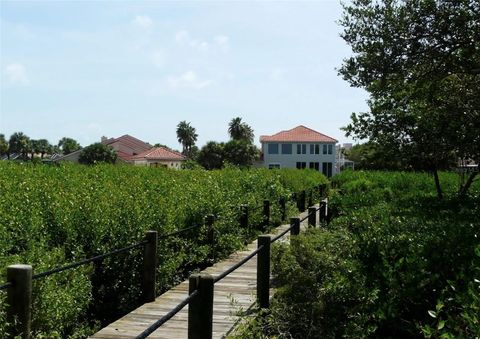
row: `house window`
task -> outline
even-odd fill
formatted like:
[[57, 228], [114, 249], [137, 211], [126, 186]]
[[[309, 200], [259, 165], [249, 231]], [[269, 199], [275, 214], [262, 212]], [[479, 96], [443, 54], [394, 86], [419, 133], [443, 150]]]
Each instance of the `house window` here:
[[309, 164], [309, 168], [312, 169], [317, 170], [315, 171], [319, 171], [319, 167], [320, 163], [318, 162], [310, 162]]
[[277, 144], [268, 144], [268, 154], [278, 154], [279, 152], [279, 145]]
[[268, 167], [270, 169], [278, 169], [280, 168], [280, 164], [269, 164]]
[[306, 167], [306, 162], [296, 162], [296, 168], [299, 169], [305, 169]]
[[282, 154], [292, 154], [292, 144], [282, 144], [281, 147]]
[[308, 145], [305, 144], [297, 144], [297, 154], [304, 154], [308, 153], [306, 152], [307, 148], [306, 146]]
[[327, 154], [328, 152], [328, 148], [326, 144], [324, 144], [323, 147], [323, 154]]
[[328, 147], [328, 154], [333, 154], [333, 145], [329, 144]]
[[320, 154], [320, 145], [318, 144], [310, 144], [310, 154]]
[[322, 172], [325, 176], [330, 177], [332, 176], [332, 163], [330, 162], [323, 162], [322, 165]]

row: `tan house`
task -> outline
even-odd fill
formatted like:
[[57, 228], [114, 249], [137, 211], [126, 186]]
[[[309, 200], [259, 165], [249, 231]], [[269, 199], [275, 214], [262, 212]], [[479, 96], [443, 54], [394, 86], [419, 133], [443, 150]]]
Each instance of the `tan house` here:
[[145, 166], [164, 167], [176, 169], [180, 169], [182, 164], [187, 158], [180, 153], [163, 147], [155, 147], [148, 150], [137, 155], [131, 157], [131, 161], [132, 161], [134, 165]]
[[101, 137], [101, 143], [112, 147], [117, 152], [118, 158], [128, 163], [132, 163], [132, 157], [151, 149], [152, 147], [151, 145], [140, 140], [127, 134], [117, 138], [113, 138]]

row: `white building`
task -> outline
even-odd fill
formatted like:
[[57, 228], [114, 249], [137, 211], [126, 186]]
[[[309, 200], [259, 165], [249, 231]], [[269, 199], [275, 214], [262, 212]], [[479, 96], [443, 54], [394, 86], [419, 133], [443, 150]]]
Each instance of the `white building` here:
[[264, 167], [273, 168], [299, 168], [297, 169], [310, 168], [320, 171], [325, 175], [329, 177], [336, 173], [336, 146], [337, 140], [301, 125], [290, 130], [282, 131], [270, 136], [261, 136], [260, 141], [262, 145], [263, 161]]

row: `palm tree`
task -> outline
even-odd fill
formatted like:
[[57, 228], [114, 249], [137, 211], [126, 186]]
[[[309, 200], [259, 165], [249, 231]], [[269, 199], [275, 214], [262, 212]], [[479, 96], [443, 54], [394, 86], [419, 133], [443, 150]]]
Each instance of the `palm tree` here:
[[254, 134], [253, 130], [249, 125], [244, 122], [242, 122], [242, 118], [238, 117], [234, 118], [230, 121], [228, 131], [232, 140], [244, 140], [248, 141], [252, 143], [254, 138]]
[[43, 159], [45, 154], [51, 152], [52, 148], [52, 145], [45, 139], [38, 139], [40, 140], [36, 140], [34, 144], [34, 152], [36, 153], [40, 153], [41, 155], [41, 159]]
[[27, 136], [22, 132], [15, 132], [10, 136], [9, 143], [9, 153], [21, 153], [23, 156], [23, 158], [27, 158], [27, 154], [29, 151], [30, 138]]
[[176, 130], [178, 142], [181, 143], [183, 148], [182, 152], [183, 154], [188, 156], [193, 146], [194, 146], [198, 136], [195, 132], [196, 132], [196, 129], [190, 125], [191, 124], [185, 121], [181, 121], [177, 126], [177, 130]]
[[58, 146], [62, 151], [63, 154], [66, 155], [81, 149], [81, 147], [79, 143], [74, 139], [66, 137], [64, 137], [58, 141]]

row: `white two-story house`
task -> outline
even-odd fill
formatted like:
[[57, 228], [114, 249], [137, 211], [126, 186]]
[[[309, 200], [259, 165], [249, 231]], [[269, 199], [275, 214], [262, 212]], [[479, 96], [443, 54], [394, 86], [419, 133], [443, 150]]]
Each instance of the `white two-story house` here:
[[290, 130], [282, 131], [273, 135], [268, 136], [264, 135], [259, 138], [262, 145], [263, 161], [264, 166], [270, 168], [296, 168], [301, 169], [308, 168], [320, 171], [325, 175], [329, 177], [335, 174], [336, 146], [337, 140], [302, 125], [301, 125]]

